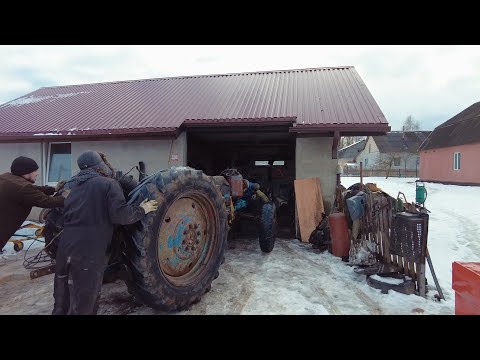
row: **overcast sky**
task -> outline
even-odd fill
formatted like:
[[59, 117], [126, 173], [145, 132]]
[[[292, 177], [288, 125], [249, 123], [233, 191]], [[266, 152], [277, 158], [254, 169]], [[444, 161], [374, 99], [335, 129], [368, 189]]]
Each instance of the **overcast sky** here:
[[1, 45], [0, 50], [0, 105], [42, 87], [175, 76], [210, 74], [354, 65], [385, 115], [393, 130], [401, 130], [404, 119], [410, 114], [419, 122], [422, 130], [431, 130], [474, 103], [480, 101], [480, 45], [460, 46], [435, 46], [413, 45], [366, 46], [280, 45], [216, 45], [126, 46], [88, 45], [48, 46], [40, 45], [26, 46]]

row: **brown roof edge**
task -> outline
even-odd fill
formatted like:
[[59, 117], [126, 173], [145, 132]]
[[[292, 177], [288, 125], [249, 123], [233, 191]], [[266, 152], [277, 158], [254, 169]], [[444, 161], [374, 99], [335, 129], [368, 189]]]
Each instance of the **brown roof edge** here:
[[223, 126], [227, 127], [232, 126], [245, 126], [286, 125], [295, 123], [297, 116], [292, 116], [290, 117], [276, 117], [254, 118], [235, 118], [213, 119], [186, 119], [182, 124], [183, 127], [204, 127], [213, 125], [218, 126]]
[[353, 134], [372, 135], [381, 135], [385, 134], [390, 131], [391, 127], [387, 124], [344, 124], [340, 125], [332, 124], [314, 124], [310, 125], [298, 125], [289, 129], [289, 132], [292, 132], [300, 134], [319, 134], [332, 133], [336, 131], [340, 131], [342, 136], [355, 135]]
[[34, 135], [34, 133], [12, 133], [8, 135], [0, 134], [0, 143], [12, 143], [19, 142], [23, 143], [28, 142], [51, 142], [66, 141], [70, 142], [74, 141], [95, 140], [108, 140], [121, 138], [122, 139], [134, 138], [137, 139], [152, 139], [160, 137], [165, 138], [176, 138], [182, 131], [178, 128], [158, 128], [154, 129], [150, 128], [138, 129], [123, 129], [101, 130], [88, 131], [84, 130], [80, 131], [70, 131], [71, 135], [67, 135], [69, 131], [61, 131], [54, 135]]

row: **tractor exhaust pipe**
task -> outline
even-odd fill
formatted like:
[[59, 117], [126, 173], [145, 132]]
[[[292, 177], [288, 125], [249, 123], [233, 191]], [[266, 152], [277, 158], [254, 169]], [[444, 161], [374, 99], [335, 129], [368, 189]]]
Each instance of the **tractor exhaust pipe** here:
[[146, 177], [145, 168], [145, 163], [142, 161], [139, 162], [139, 168], [138, 166], [139, 172], [139, 182], [140, 182]]

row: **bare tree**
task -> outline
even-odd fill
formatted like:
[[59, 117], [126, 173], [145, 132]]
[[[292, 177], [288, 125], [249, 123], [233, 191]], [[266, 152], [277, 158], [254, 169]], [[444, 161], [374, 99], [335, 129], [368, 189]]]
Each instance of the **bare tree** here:
[[376, 164], [379, 168], [387, 171], [386, 176], [386, 180], [389, 177], [391, 169], [394, 164], [395, 159], [399, 157], [399, 153], [390, 153], [386, 154], [378, 154]]
[[403, 124], [403, 131], [416, 131], [420, 129], [420, 125], [418, 121], [414, 119], [412, 115], [408, 115]]

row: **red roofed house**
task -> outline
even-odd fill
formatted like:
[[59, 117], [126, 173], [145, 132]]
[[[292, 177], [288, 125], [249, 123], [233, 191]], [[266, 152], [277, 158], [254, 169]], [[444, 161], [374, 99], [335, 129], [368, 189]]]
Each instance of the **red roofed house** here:
[[268, 170], [279, 166], [273, 173], [274, 192], [281, 192], [282, 185], [293, 189], [293, 180], [319, 176], [326, 211], [330, 209], [336, 185], [337, 147], [340, 136], [382, 135], [390, 130], [387, 120], [354, 67], [353, 66], [178, 77], [50, 87], [42, 88], [0, 106], [0, 173], [7, 172], [13, 159], [20, 155], [32, 157], [39, 163], [42, 176], [41, 184], [55, 184], [60, 180], [68, 178], [77, 172], [76, 159], [81, 152], [90, 149], [106, 153], [113, 166], [122, 171], [138, 176], [135, 168], [141, 160], [145, 165], [145, 172], [149, 174], [170, 166], [191, 166], [202, 169], [209, 175], [218, 175], [224, 168], [237, 167], [248, 177], [261, 181], [266, 178]]
[[480, 168], [479, 164], [480, 144], [480, 102], [477, 102], [437, 127], [433, 131], [421, 146], [420, 157], [421, 165], [419, 178], [423, 181], [438, 182], [449, 184], [472, 185], [480, 185]]

